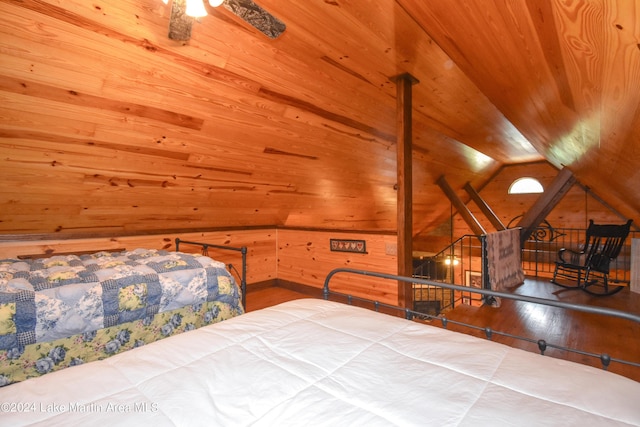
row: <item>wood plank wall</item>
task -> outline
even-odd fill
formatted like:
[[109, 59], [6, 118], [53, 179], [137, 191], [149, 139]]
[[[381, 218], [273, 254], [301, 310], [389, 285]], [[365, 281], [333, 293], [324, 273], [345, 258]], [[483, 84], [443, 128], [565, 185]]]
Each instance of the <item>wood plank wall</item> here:
[[[518, 165], [510, 165], [502, 168], [482, 187], [475, 188], [492, 209], [505, 226], [514, 226], [518, 222], [517, 218], [527, 212], [541, 195], [535, 194], [524, 194], [512, 195], [508, 194], [508, 188], [515, 179], [523, 177], [533, 177], [539, 180], [544, 188], [548, 187], [558, 173], [547, 161]], [[587, 227], [589, 218], [601, 223], [623, 223], [627, 221], [610, 207], [578, 184], [575, 184], [546, 219], [555, 228], [571, 228], [582, 229]], [[448, 218], [441, 226], [423, 233], [414, 230], [418, 235], [414, 240], [414, 251], [438, 252], [459, 237], [473, 232], [454, 208], [454, 214], [452, 221]], [[468, 195], [460, 194], [469, 209], [488, 233], [496, 231], [494, 227]]]
[[[388, 16], [382, 4], [371, 10], [372, 24], [342, 29], [362, 36], [353, 40], [354, 56], [327, 57], [325, 35], [300, 28], [317, 19], [311, 12], [292, 20], [285, 36], [270, 42], [213, 13], [204, 25], [197, 25], [192, 40], [185, 44], [167, 40], [168, 8], [160, 0], [120, 1], [0, 1], [0, 166], [0, 233], [23, 234], [41, 233], [57, 237], [37, 245], [74, 246], [54, 241], [71, 236], [119, 236], [240, 227], [314, 227], [394, 233], [397, 228], [396, 162], [394, 152], [394, 88], [387, 78], [392, 72], [373, 72], [379, 64], [394, 70], [394, 63], [380, 54], [387, 45], [370, 37], [376, 22], [386, 25]], [[422, 102], [416, 120], [414, 162], [414, 250], [436, 252], [469, 230], [457, 215], [449, 221], [450, 206], [433, 181], [443, 172], [459, 190], [468, 179], [485, 185], [477, 190], [505, 223], [528, 210], [537, 196], [506, 196], [506, 189], [514, 178], [527, 173], [548, 183], [558, 171], [548, 163], [504, 167], [489, 181], [483, 178], [518, 153], [506, 150], [482, 167], [466, 161], [479, 153], [445, 135], [449, 132], [477, 141], [474, 145], [488, 152], [496, 144], [485, 140], [485, 127], [511, 128], [510, 139], [523, 139], [459, 71], [404, 11], [395, 17], [409, 30], [401, 34], [409, 52], [421, 47], [416, 63], [451, 63], [444, 75], [441, 70], [415, 88], [436, 102]], [[555, 227], [584, 227], [588, 218], [615, 222], [620, 219], [577, 187], [549, 217]], [[328, 4], [326, 17], [364, 17], [353, 4], [343, 4], [343, 11]], [[272, 266], [249, 273], [255, 282], [277, 278]], [[144, 246], [163, 247], [164, 234], [148, 239], [130, 237]], [[312, 12], [323, 3], [299, 2], [288, 7]], [[274, 236], [247, 237], [249, 243], [273, 245]], [[389, 271], [386, 256], [368, 264]], [[393, 29], [380, 24], [381, 37], [392, 40]], [[292, 275], [292, 279], [314, 277], [316, 263], [310, 261], [311, 275]], [[98, 239], [119, 248], [119, 237]], [[270, 250], [266, 263], [276, 265], [275, 250]], [[423, 124], [425, 117], [443, 134]], [[273, 1], [275, 10], [288, 8]], [[472, 212], [485, 221], [472, 203]], [[388, 3], [399, 13], [397, 2]], [[314, 238], [313, 249], [322, 247]], [[363, 51], [361, 41], [372, 49]]]
[[[22, 255], [67, 253], [71, 252], [125, 249], [129, 250], [140, 248], [175, 250], [175, 238], [179, 236], [183, 240], [195, 241], [236, 247], [247, 246], [247, 283], [254, 283], [277, 279], [276, 230], [272, 228], [264, 229], [174, 234], [161, 234], [104, 238], [98, 238], [32, 241], [24, 240], [0, 240], [0, 258], [7, 258]], [[241, 265], [241, 257], [239, 253], [233, 252], [221, 252], [211, 249], [210, 256], [225, 263], [233, 263], [239, 270]], [[197, 247], [188, 245], [180, 246], [180, 251], [191, 252], [197, 252]]]
[[[353, 233], [334, 231], [307, 231], [283, 229], [278, 231], [278, 278], [319, 288], [323, 286], [325, 277], [333, 268], [349, 268], [375, 271], [392, 274], [397, 274], [397, 236], [393, 234]], [[330, 282], [331, 289], [364, 297], [392, 304], [398, 304], [397, 282], [349, 275], [336, 275]], [[330, 239], [348, 239], [357, 240], [361, 239], [366, 241], [367, 254], [336, 252], [330, 251]]]
[[[99, 238], [31, 241], [25, 239], [13, 240], [0, 240], [0, 259], [24, 255], [66, 253], [70, 252], [145, 248], [175, 250], [175, 238], [231, 246], [247, 246], [247, 284], [255, 284], [282, 279], [289, 282], [322, 288], [326, 275], [335, 268], [344, 267], [377, 271], [394, 274], [397, 270], [396, 245], [396, 234], [317, 231], [304, 229], [287, 229], [265, 228], [261, 229], [175, 234], [166, 234]], [[339, 278], [331, 283], [336, 285], [334, 289], [395, 304], [397, 300], [397, 286], [395, 282], [387, 281], [383, 283], [358, 276], [356, 280]], [[366, 240], [367, 254], [361, 254], [330, 251], [329, 242], [331, 238], [343, 239]], [[210, 256], [226, 263], [232, 263], [239, 269], [241, 264], [239, 255], [235, 253], [219, 252], [211, 248]], [[186, 252], [197, 252], [197, 247], [185, 245], [179, 249]]]
[[[376, 128], [359, 124], [355, 110], [328, 113], [335, 101], [308, 95], [308, 85], [319, 85], [323, 94], [334, 77], [307, 64], [307, 55], [318, 55], [306, 45], [291, 50], [298, 58], [279, 50], [287, 41], [298, 42], [288, 34], [273, 42], [217, 15], [208, 16], [204, 25], [197, 24], [188, 44], [167, 39], [169, 7], [159, 0], [105, 2], [0, 1], [3, 22], [0, 33], [0, 233], [124, 234], [172, 229], [197, 229], [248, 226], [321, 226], [348, 229], [395, 229], [395, 162], [387, 160], [393, 138], [393, 99], [375, 88], [375, 98], [357, 102], [385, 111], [372, 113]], [[339, 96], [347, 103], [356, 102], [348, 84], [340, 83]], [[294, 64], [309, 72], [303, 75], [291, 70]], [[336, 70], [342, 78], [351, 79], [343, 70]]]

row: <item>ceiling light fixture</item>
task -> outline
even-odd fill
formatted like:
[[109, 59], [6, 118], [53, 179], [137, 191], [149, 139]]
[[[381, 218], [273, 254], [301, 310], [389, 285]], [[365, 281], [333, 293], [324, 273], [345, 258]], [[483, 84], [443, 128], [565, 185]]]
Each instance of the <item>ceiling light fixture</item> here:
[[[189, 16], [199, 18], [207, 15], [206, 9], [202, 0], [186, 0], [186, 9], [185, 14]], [[208, 0], [209, 5], [212, 7], [218, 7], [224, 3], [224, 0]], [[164, 4], [168, 4], [170, 0], [162, 0]]]
[[459, 264], [459, 260], [455, 257], [447, 256], [444, 261], [445, 265], [449, 266], [452, 265], [456, 266]]
[[186, 9], [185, 14], [189, 16], [197, 18], [206, 16], [207, 14], [204, 4], [202, 0], [186, 0]]
[[[207, 0], [208, 5], [202, 0], [162, 0], [164, 4], [170, 5], [169, 31], [168, 34], [169, 39], [179, 41], [187, 41], [190, 39], [192, 26], [194, 22], [200, 22], [199, 18], [207, 15], [207, 9], [214, 8], [224, 5], [225, 13], [231, 13], [247, 23], [271, 39], [276, 39], [285, 31], [286, 25], [280, 20], [251, 0]], [[222, 13], [219, 17], [223, 17]]]

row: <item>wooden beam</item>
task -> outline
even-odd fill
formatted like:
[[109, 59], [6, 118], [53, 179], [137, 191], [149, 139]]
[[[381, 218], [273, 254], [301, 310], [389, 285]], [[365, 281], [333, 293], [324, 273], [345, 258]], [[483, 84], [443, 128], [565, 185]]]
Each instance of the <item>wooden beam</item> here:
[[437, 183], [462, 217], [469, 226], [474, 234], [478, 236], [486, 234], [486, 232], [482, 226], [464, 203], [457, 195], [450, 186], [443, 175], [438, 178]]
[[533, 205], [523, 216], [517, 226], [522, 228], [521, 237], [521, 242], [525, 242], [534, 230], [546, 217], [553, 209], [570, 189], [576, 180], [571, 171], [564, 167], [558, 174], [554, 180]]
[[482, 212], [496, 229], [497, 231], [501, 231], [506, 229], [505, 225], [504, 225], [486, 202], [482, 198], [477, 191], [473, 188], [469, 182], [467, 182], [464, 187], [464, 188], [470, 196], [474, 203], [479, 207]]
[[[398, 275], [411, 277], [413, 272], [412, 247], [412, 227], [413, 223], [412, 216], [412, 85], [418, 83], [417, 79], [406, 73], [393, 78], [397, 88], [397, 231], [397, 245]], [[398, 282], [398, 304], [403, 307], [413, 308], [413, 295], [410, 283]]]

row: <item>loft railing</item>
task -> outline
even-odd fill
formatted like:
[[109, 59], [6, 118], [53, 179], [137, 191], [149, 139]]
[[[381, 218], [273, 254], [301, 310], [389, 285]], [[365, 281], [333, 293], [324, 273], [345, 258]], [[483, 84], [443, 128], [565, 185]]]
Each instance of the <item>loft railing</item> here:
[[[538, 227], [525, 243], [522, 252], [522, 263], [525, 275], [546, 278], [551, 278], [555, 269], [555, 263], [559, 249], [564, 248], [572, 248], [578, 250], [585, 242], [587, 229]], [[633, 238], [640, 238], [640, 231], [631, 231], [618, 257], [611, 263], [610, 268], [609, 281], [628, 284], [630, 280], [631, 252], [631, 242]]]
[[[481, 288], [483, 283], [482, 252], [482, 238], [474, 235], [464, 235], [448, 246], [433, 256], [414, 261], [413, 277], [438, 282]], [[413, 287], [414, 301], [414, 308], [418, 311], [430, 314], [438, 314], [462, 303], [481, 305], [482, 295], [469, 292], [455, 292], [450, 289], [432, 286], [425, 284], [415, 283]]]
[[[417, 278], [409, 278], [375, 272], [345, 268], [338, 268], [331, 271], [327, 276], [324, 283], [323, 292], [324, 299], [344, 301], [350, 304], [358, 305], [390, 314], [403, 314], [406, 319], [420, 321], [424, 320], [435, 321], [439, 320], [445, 329], [449, 323], [473, 330], [483, 330], [487, 339], [491, 339], [495, 336], [501, 336], [537, 345], [540, 354], [544, 355], [548, 349], [555, 349], [579, 354], [586, 359], [593, 358], [599, 359], [603, 369], [608, 369], [609, 365], [614, 362], [636, 368], [640, 368], [640, 363], [612, 357], [607, 353], [596, 353], [553, 343], [543, 338], [535, 338], [523, 336], [454, 320], [448, 319], [443, 315], [426, 314], [407, 308], [394, 306], [363, 298], [330, 290], [329, 283], [333, 276], [337, 274], [353, 274], [406, 282], [428, 286], [438, 287], [455, 292], [466, 292], [466, 290], [455, 284], [438, 283]], [[474, 289], [473, 292], [489, 298], [502, 298], [527, 303], [538, 304], [597, 315], [610, 316], [630, 321], [636, 324], [640, 323], [640, 315], [608, 308], [579, 304], [483, 289]]]
[[[464, 235], [433, 256], [414, 261], [413, 277], [426, 280], [478, 288], [484, 288], [487, 281], [483, 266], [482, 247], [482, 236]], [[585, 243], [585, 229], [565, 228], [555, 228], [545, 225], [534, 230], [522, 249], [522, 263], [525, 275], [549, 279], [553, 276], [558, 250], [562, 248], [578, 248]], [[414, 310], [435, 315], [461, 304], [482, 305], [482, 296], [476, 293], [456, 291], [424, 284], [417, 283], [413, 284], [414, 301]], [[630, 279], [631, 249], [631, 239], [640, 237], [640, 231], [631, 231], [619, 256], [611, 264], [610, 280], [614, 282], [629, 283]]]

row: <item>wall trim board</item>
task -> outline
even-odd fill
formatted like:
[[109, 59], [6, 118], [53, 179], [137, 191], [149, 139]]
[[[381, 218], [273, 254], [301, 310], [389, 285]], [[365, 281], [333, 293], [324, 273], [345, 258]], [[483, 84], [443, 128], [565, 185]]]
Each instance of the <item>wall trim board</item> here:
[[367, 230], [345, 229], [326, 228], [306, 227], [275, 226], [277, 230], [305, 231], [316, 232], [325, 232], [347, 234], [357, 234], [378, 235], [382, 235], [397, 236], [397, 231], [389, 230]]
[[173, 234], [212, 233], [230, 231], [263, 230], [285, 230], [340, 233], [347, 234], [397, 235], [397, 231], [381, 230], [364, 230], [309, 227], [296, 227], [272, 225], [256, 225], [252, 226], [215, 227], [207, 228], [189, 228], [181, 229], [143, 230], [127, 232], [119, 232], [111, 231], [84, 233], [35, 233], [13, 234], [0, 234], [0, 242], [12, 242], [57, 241], [104, 238], [119, 238], [141, 236], [151, 236]]
[[231, 231], [264, 230], [278, 228], [275, 226], [262, 225], [264, 226], [245, 226], [200, 228], [171, 229], [153, 230], [143, 230], [127, 232], [116, 232], [112, 231], [83, 233], [36, 233], [14, 234], [0, 234], [0, 242], [20, 242], [43, 241], [47, 240], [54, 241], [63, 241], [70, 240], [120, 238], [144, 236], [173, 235], [200, 233], [213, 233]]
[[263, 290], [273, 288], [278, 286], [278, 279], [270, 279], [268, 280], [247, 284], [247, 293], [260, 291]]
[[277, 279], [275, 286], [297, 292], [317, 298], [322, 298], [323, 294], [322, 289], [309, 285], [287, 280], [281, 279]]
[[276, 288], [282, 288], [317, 298], [323, 298], [323, 293], [322, 289], [302, 283], [280, 279], [274, 279], [272, 280], [268, 280], [247, 285], [247, 293], [255, 292], [267, 289]]

